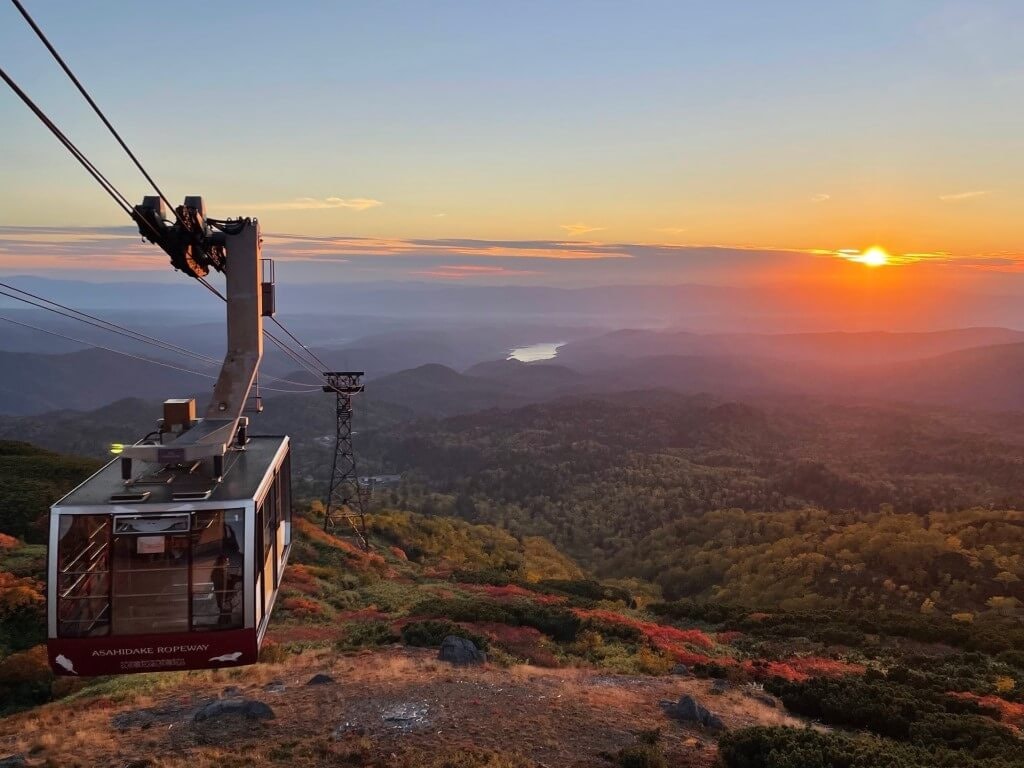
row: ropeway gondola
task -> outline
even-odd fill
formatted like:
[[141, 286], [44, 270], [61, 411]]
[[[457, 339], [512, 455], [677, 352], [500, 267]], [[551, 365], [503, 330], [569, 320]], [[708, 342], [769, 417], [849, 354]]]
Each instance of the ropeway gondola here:
[[48, 558], [48, 648], [50, 663], [57, 674], [82, 676], [238, 666], [255, 662], [285, 568], [291, 544], [290, 446], [288, 437], [249, 435], [247, 409], [263, 351], [263, 317], [274, 315], [274, 287], [260, 254], [260, 231], [256, 220], [207, 221], [201, 198], [187, 198], [169, 225], [160, 198], [148, 198], [133, 212], [142, 234], [170, 254], [172, 265], [194, 277], [204, 277], [212, 267], [226, 274], [228, 350], [204, 418], [196, 418], [195, 400], [168, 400], [154, 436], [131, 447], [51, 507]]

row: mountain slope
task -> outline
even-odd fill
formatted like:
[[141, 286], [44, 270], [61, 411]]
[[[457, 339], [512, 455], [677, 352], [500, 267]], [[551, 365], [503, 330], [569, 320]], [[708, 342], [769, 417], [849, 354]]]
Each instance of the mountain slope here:
[[914, 333], [874, 332], [836, 332], [781, 334], [701, 334], [685, 332], [661, 332], [641, 330], [624, 330], [567, 343], [559, 351], [558, 360], [567, 365], [585, 367], [604, 366], [617, 359], [659, 356], [716, 356], [768, 358], [791, 361], [812, 361], [829, 364], [868, 365], [931, 357], [967, 348], [1024, 342], [1024, 332], [1001, 328], [963, 328], [943, 331]]
[[87, 410], [97, 408], [124, 397], [159, 399], [181, 397], [210, 392], [213, 381], [192, 374], [129, 358], [102, 350], [89, 349], [82, 351], [56, 355], [30, 354], [0, 352], [0, 414], [18, 415], [63, 409]]

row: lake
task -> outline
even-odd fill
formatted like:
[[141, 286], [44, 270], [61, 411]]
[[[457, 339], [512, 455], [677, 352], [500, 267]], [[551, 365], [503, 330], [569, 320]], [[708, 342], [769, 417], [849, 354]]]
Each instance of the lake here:
[[524, 362], [532, 362], [556, 358], [559, 347], [564, 346], [565, 342], [555, 342], [553, 343], [539, 343], [515, 348], [511, 350], [507, 359], [512, 359]]

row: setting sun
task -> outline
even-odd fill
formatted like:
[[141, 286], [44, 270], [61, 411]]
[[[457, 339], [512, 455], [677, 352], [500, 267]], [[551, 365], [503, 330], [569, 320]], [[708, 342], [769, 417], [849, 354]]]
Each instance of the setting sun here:
[[853, 260], [871, 267], [878, 267], [883, 266], [889, 263], [890, 256], [885, 250], [877, 246], [873, 246], [854, 259]]

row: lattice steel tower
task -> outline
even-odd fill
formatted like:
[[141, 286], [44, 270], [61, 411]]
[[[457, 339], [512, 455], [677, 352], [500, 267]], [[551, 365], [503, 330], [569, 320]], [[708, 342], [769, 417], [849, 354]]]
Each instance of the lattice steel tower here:
[[352, 396], [364, 391], [361, 379], [363, 372], [325, 372], [326, 381], [322, 391], [336, 393], [336, 441], [331, 480], [325, 506], [324, 530], [333, 529], [339, 522], [346, 523], [352, 528], [363, 550], [369, 549], [365, 521], [365, 511], [357, 473], [352, 437]]

